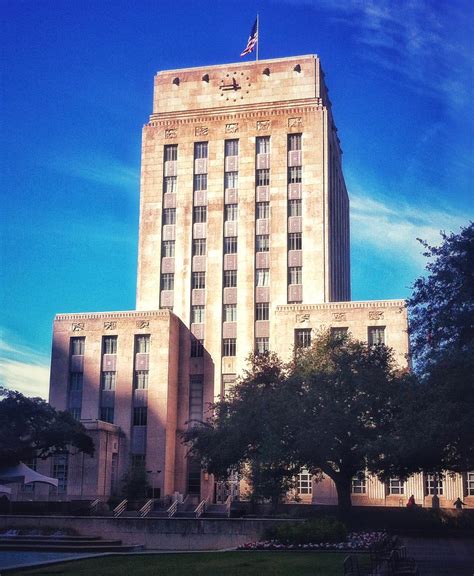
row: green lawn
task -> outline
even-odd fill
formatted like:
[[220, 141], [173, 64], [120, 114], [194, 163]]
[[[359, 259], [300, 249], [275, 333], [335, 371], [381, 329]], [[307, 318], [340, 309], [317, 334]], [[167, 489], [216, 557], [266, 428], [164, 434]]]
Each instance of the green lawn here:
[[[71, 562], [16, 572], [15, 575], [70, 576], [208, 576], [212, 574], [218, 576], [327, 576], [341, 576], [343, 572], [342, 565], [346, 554], [301, 552], [223, 552], [221, 553], [198, 553], [143, 555], [108, 557]], [[361, 568], [369, 566], [369, 558], [365, 555], [357, 555]]]

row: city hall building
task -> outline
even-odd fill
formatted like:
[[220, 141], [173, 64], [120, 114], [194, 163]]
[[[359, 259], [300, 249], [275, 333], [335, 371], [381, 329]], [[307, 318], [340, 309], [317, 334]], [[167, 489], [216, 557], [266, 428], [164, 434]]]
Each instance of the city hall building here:
[[[54, 322], [51, 370], [50, 401], [57, 409], [68, 410], [82, 421], [96, 442], [96, 455], [56, 456], [46, 470], [61, 481], [57, 492], [36, 485], [34, 498], [105, 499], [119, 493], [121, 478], [131, 465], [145, 464], [153, 496], [193, 495], [198, 500], [225, 498], [226, 492], [195, 462], [189, 459], [179, 435], [192, 421], [204, 419], [210, 403], [225, 394], [245, 368], [249, 352], [270, 350], [289, 360], [295, 346], [308, 346], [320, 328], [350, 333], [357, 339], [392, 346], [400, 366], [406, 365], [408, 349], [407, 314], [404, 301], [351, 301], [350, 268], [349, 201], [342, 169], [340, 143], [319, 58], [313, 55], [159, 72], [155, 77], [152, 115], [143, 129], [136, 310], [130, 311], [57, 315]], [[417, 474], [404, 483], [394, 478], [386, 485], [373, 478], [353, 481], [353, 504], [403, 505], [412, 493], [418, 503], [430, 500], [434, 491], [433, 478]], [[444, 478], [437, 487], [441, 505], [451, 506], [457, 496], [474, 502], [474, 474]], [[337, 503], [335, 488], [328, 478], [316, 484], [307, 472], [301, 471], [298, 491], [302, 500], [317, 503]], [[17, 498], [32, 498], [31, 490], [22, 490]]]

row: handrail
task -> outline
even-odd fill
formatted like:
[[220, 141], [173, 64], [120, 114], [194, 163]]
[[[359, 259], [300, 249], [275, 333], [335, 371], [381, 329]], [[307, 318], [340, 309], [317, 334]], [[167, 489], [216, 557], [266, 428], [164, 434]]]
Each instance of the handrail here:
[[209, 499], [207, 498], [200, 502], [194, 511], [195, 517], [195, 518], [199, 518], [205, 511], [205, 509]]
[[178, 502], [179, 501], [175, 500], [166, 511], [168, 517], [170, 518], [174, 516], [177, 510], [178, 506]]
[[96, 499], [92, 501], [89, 505], [89, 512], [92, 513], [96, 512], [101, 499], [97, 498]]
[[146, 517], [149, 514], [153, 507], [154, 501], [154, 499], [149, 499], [139, 510], [139, 516], [142, 518]]
[[113, 510], [113, 516], [115, 517], [119, 517], [126, 509], [128, 502], [128, 500], [127, 499], [123, 499]]
[[225, 502], [226, 512], [228, 517], [230, 517], [231, 513], [231, 507], [233, 500], [233, 499], [232, 495], [229, 494]]

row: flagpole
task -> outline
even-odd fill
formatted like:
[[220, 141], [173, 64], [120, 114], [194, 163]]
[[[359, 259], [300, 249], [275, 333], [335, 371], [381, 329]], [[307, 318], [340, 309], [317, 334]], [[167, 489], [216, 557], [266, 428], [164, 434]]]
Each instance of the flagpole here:
[[258, 61], [259, 51], [259, 16], [257, 12], [257, 38], [256, 55], [256, 61]]

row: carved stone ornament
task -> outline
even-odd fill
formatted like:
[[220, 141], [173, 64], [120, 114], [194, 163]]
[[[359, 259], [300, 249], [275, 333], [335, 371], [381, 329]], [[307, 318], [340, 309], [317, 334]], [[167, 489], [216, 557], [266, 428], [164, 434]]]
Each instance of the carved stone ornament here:
[[149, 321], [147, 320], [138, 320], [136, 323], [136, 327], [140, 329], [147, 328], [149, 327]]
[[73, 332], [83, 331], [85, 329], [85, 325], [83, 322], [79, 322], [77, 323], [72, 323], [72, 327], [71, 327]]
[[208, 135], [209, 130], [207, 126], [198, 126], [196, 127], [195, 128], [195, 136], [204, 136]]
[[372, 320], [380, 320], [384, 318], [384, 312], [382, 311], [369, 311], [369, 319]]
[[117, 325], [117, 322], [115, 321], [108, 321], [104, 322], [104, 330], [112, 330], [116, 329]]
[[302, 117], [294, 117], [288, 119], [288, 124], [289, 128], [298, 128], [303, 126], [303, 122]]
[[271, 127], [271, 121], [269, 120], [261, 120], [256, 122], [256, 127], [257, 131], [266, 130], [270, 129]]
[[301, 323], [308, 322], [310, 319], [310, 314], [308, 313], [302, 313], [300, 314], [296, 314], [296, 321], [297, 323]]
[[238, 123], [233, 123], [229, 124], [226, 124], [225, 128], [225, 132], [228, 133], [234, 133], [238, 132]]
[[171, 128], [169, 129], [165, 129], [165, 139], [169, 139], [176, 138], [177, 136], [177, 129], [175, 128]]
[[334, 321], [346, 321], [346, 313], [344, 312], [334, 312], [332, 315]]

